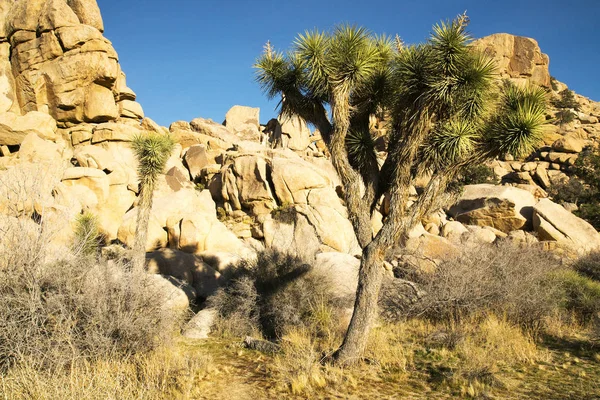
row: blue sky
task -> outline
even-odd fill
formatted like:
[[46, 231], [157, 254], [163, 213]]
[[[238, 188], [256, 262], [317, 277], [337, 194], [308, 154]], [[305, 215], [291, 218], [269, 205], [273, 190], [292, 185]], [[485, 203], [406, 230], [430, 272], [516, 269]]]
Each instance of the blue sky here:
[[577, 92], [600, 102], [600, 80], [598, 75], [600, 62], [600, 0], [493, 0], [422, 0], [418, 1], [384, 0], [357, 1], [323, 0], [288, 1], [260, 0], [249, 1], [227, 0], [98, 0], [104, 19], [106, 37], [112, 41], [128, 79], [128, 84], [137, 94], [147, 116], [166, 126], [177, 120], [190, 120], [197, 117], [210, 118], [221, 123], [228, 109], [235, 104], [261, 107], [261, 122], [265, 123], [275, 115], [276, 101], [268, 102], [254, 81], [253, 63], [268, 39], [279, 50], [286, 50], [299, 32], [314, 28], [329, 29], [338, 23], [350, 23], [364, 26], [377, 33], [398, 34], [408, 43], [422, 42], [427, 38], [433, 24], [443, 19], [449, 19], [466, 10], [471, 19], [470, 32], [476, 37], [503, 32], [535, 38], [540, 44], [542, 51], [550, 55], [550, 73]]

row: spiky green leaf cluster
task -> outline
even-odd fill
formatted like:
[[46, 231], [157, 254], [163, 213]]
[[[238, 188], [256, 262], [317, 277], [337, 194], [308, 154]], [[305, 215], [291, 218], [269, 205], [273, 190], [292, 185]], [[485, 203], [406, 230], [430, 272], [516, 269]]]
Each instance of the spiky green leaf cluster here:
[[171, 155], [174, 147], [174, 140], [168, 135], [151, 132], [147, 132], [134, 137], [131, 145], [138, 162], [138, 173], [140, 180], [155, 180], [164, 170], [167, 161]]
[[73, 250], [85, 256], [94, 256], [98, 251], [101, 240], [101, 236], [97, 217], [93, 214], [89, 212], [85, 212], [85, 213], [78, 215], [75, 221], [74, 238], [74, 243]]
[[[475, 50], [471, 45], [471, 38], [467, 31], [468, 17], [464, 14], [451, 21], [442, 22], [434, 26], [430, 38], [423, 44], [407, 46], [397, 37], [377, 36], [363, 28], [345, 25], [338, 26], [332, 32], [308, 31], [298, 36], [289, 54], [266, 51], [257, 62], [257, 79], [268, 97], [282, 95], [281, 112], [297, 115], [318, 126], [318, 121], [333, 119], [322, 116], [336, 93], [348, 93], [350, 114], [348, 118], [350, 128], [346, 137], [346, 147], [352, 166], [359, 171], [373, 165], [374, 152], [369, 139], [369, 116], [386, 115], [392, 117], [389, 132], [389, 165], [384, 164], [385, 180], [391, 179], [396, 166], [405, 161], [414, 166], [413, 171], [432, 171], [463, 167], [471, 159], [481, 161], [486, 158], [505, 153], [524, 155], [542, 139], [546, 98], [543, 89], [496, 84], [496, 66], [491, 58]], [[416, 142], [419, 148], [415, 157], [408, 149]]]
[[511, 154], [517, 157], [521, 157], [531, 153], [542, 140], [544, 134], [547, 94], [543, 88], [532, 86], [518, 86], [509, 82], [505, 82], [503, 92], [497, 112], [489, 122], [484, 138], [486, 146], [493, 155]]

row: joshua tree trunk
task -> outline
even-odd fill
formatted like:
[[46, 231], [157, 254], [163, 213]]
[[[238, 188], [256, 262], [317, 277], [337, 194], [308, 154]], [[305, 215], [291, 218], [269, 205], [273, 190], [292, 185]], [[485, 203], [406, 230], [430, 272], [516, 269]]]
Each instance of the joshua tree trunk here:
[[146, 179], [142, 181], [140, 192], [140, 197], [138, 207], [135, 240], [133, 248], [133, 269], [138, 272], [143, 271], [145, 267], [145, 261], [147, 237], [149, 221], [152, 207], [154, 189], [155, 185], [155, 181]]
[[383, 277], [383, 273], [384, 251], [374, 242], [373, 242], [363, 250], [363, 257], [360, 265], [358, 286], [354, 309], [352, 318], [343, 342], [337, 353], [337, 362], [343, 364], [356, 362], [364, 353], [368, 340], [369, 332], [377, 316], [377, 304]]

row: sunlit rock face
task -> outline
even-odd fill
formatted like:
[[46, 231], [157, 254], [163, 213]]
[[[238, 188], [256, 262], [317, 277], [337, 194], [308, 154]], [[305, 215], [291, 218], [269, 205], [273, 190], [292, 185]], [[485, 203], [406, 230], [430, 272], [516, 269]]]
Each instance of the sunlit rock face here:
[[546, 87], [550, 87], [551, 82], [549, 70], [549, 56], [541, 52], [537, 41], [533, 39], [504, 33], [498, 33], [477, 40], [473, 42], [473, 46], [494, 59], [501, 77], [510, 79], [516, 82], [529, 82]]
[[11, 112], [23, 115], [34, 110], [49, 114], [58, 122], [59, 126], [66, 127], [85, 122], [99, 123], [113, 121], [120, 118], [138, 119], [143, 118], [142, 108], [135, 101], [135, 93], [127, 87], [124, 73], [120, 69], [117, 54], [112, 45], [102, 34], [103, 26], [101, 15], [96, 0], [0, 0], [0, 20], [5, 22], [0, 28], [0, 112]]

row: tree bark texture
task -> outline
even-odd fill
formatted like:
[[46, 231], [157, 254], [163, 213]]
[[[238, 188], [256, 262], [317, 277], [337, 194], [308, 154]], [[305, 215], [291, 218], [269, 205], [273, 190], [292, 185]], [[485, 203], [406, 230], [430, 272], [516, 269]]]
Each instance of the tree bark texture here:
[[141, 184], [136, 225], [135, 239], [133, 249], [133, 257], [132, 264], [134, 271], [139, 272], [145, 269], [146, 246], [148, 233], [149, 222], [152, 206], [155, 182], [152, 179]]

